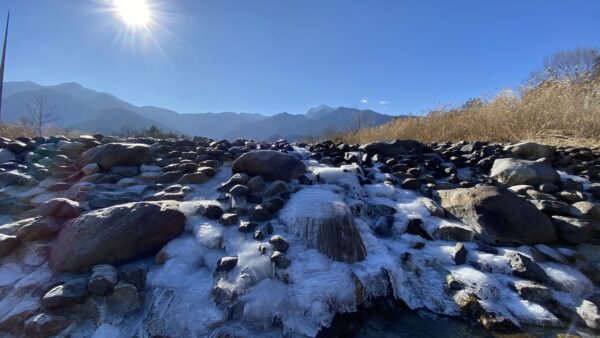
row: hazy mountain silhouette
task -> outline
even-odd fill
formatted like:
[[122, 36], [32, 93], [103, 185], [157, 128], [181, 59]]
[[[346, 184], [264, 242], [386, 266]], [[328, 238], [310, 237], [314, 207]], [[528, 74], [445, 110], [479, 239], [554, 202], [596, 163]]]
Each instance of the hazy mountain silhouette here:
[[332, 108], [322, 105], [311, 109], [304, 115], [299, 114], [295, 115], [286, 113], [282, 113], [254, 122], [249, 122], [241, 125], [228, 133], [229, 138], [243, 137], [257, 139], [266, 139], [271, 140], [275, 138], [285, 138], [291, 141], [293, 140], [300, 139], [304, 136], [319, 136], [328, 131], [343, 131], [365, 127], [372, 127], [380, 125], [390, 121], [395, 118], [401, 118], [405, 116], [394, 116], [378, 113], [371, 110], [363, 110], [345, 107]]
[[240, 137], [252, 138], [256, 140], [266, 140], [276, 138], [298, 139], [308, 135], [319, 135], [328, 130], [340, 131], [368, 126], [376, 126], [389, 121], [395, 117], [368, 110], [342, 107], [334, 108], [324, 105], [309, 109], [307, 113], [296, 115], [285, 113], [269, 116], [253, 113], [239, 113], [231, 112], [182, 114], [168, 109], [150, 106], [136, 106], [120, 99], [111, 94], [93, 90], [72, 82], [48, 86], [40, 85], [30, 81], [5, 82], [3, 106], [3, 121], [14, 122], [28, 115], [27, 102], [36, 97], [43, 96], [48, 97], [49, 104], [56, 109], [58, 120], [53, 123], [62, 128], [70, 128], [88, 132], [99, 132], [108, 134], [129, 132], [146, 128], [152, 125], [164, 130], [181, 134], [233, 139]]
[[336, 109], [324, 104], [323, 104], [316, 107], [309, 109], [306, 114], [307, 117], [312, 119], [313, 118], [319, 118], [324, 116], [330, 113]]

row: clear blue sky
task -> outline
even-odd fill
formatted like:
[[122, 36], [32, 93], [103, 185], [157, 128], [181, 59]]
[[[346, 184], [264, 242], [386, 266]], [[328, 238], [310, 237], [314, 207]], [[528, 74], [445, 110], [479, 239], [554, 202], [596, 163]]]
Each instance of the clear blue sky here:
[[364, 107], [388, 113], [419, 113], [439, 105], [459, 104], [471, 97], [492, 94], [506, 87], [517, 86], [541, 63], [544, 57], [558, 50], [579, 47], [600, 47], [600, 1], [556, 0], [438, 1], [356, 0], [148, 0], [154, 22], [147, 30], [127, 28], [123, 20], [110, 10], [114, 0], [0, 0], [0, 15], [11, 9], [11, 21], [5, 81], [30, 80], [43, 84], [76, 82], [96, 90], [109, 92], [134, 104], [166, 107], [181, 112], [240, 111], [270, 114], [281, 112], [304, 113], [309, 107], [322, 104]]

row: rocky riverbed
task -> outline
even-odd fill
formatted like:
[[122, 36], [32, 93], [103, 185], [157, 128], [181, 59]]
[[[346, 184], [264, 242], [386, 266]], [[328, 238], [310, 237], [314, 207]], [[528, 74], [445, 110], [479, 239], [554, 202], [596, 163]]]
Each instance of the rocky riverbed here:
[[[451, 332], [482, 330], [506, 333], [529, 332], [599, 334], [600, 323], [600, 149], [553, 147], [532, 143], [505, 145], [477, 142], [423, 144], [409, 140], [379, 142], [361, 146], [326, 142], [315, 144], [264, 143], [241, 140], [164, 140], [93, 135], [70, 139], [63, 137], [0, 139], [0, 337], [203, 337], [306, 337], [350, 334], [351, 325], [335, 325], [345, 313], [362, 313], [384, 301], [403, 311], [413, 310], [477, 325], [467, 329], [448, 323]], [[431, 328], [443, 326], [445, 318]]]

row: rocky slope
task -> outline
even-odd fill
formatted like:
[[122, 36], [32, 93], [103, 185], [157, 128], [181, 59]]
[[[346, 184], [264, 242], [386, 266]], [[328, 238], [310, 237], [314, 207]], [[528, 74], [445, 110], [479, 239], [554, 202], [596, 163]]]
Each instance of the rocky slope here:
[[326, 142], [317, 144], [259, 143], [241, 139], [232, 142], [197, 138], [189, 140], [121, 139], [98, 135], [68, 139], [63, 137], [0, 139], [0, 337], [38, 336], [87, 337], [173, 337], [316, 336], [338, 313], [353, 312], [387, 298], [411, 309], [424, 309], [437, 314], [467, 318], [488, 330], [511, 333], [528, 330], [531, 325], [595, 334], [600, 327], [600, 295], [596, 293], [600, 280], [600, 149], [556, 148], [530, 143], [505, 146], [483, 142], [427, 145], [408, 140], [359, 146]]

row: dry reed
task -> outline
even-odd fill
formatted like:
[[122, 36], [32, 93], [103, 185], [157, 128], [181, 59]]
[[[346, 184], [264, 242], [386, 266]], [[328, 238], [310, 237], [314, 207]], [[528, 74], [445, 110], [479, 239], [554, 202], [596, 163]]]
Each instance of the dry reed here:
[[381, 140], [404, 139], [413, 139], [425, 142], [441, 141], [482, 140], [505, 143], [526, 140], [533, 140], [549, 144], [600, 146], [600, 82], [595, 80], [576, 83], [568, 81], [548, 81], [535, 87], [524, 87], [517, 91], [504, 91], [486, 102], [476, 101], [461, 108], [435, 112], [423, 117], [415, 117], [404, 119], [397, 119], [377, 127], [339, 133], [330, 133], [324, 136], [335, 141], [361, 144]]

